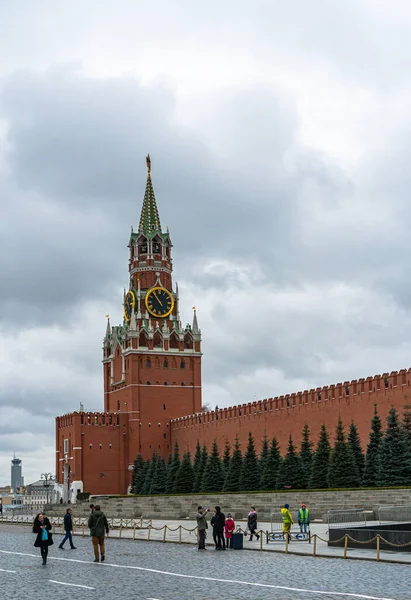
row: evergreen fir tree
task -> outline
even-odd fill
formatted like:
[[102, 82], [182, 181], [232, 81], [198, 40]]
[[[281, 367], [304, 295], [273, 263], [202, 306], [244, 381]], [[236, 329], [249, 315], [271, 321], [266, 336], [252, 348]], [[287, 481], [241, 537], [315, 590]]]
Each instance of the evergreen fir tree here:
[[151, 495], [161, 494], [165, 493], [166, 486], [167, 472], [166, 465], [164, 459], [160, 456], [158, 456], [156, 462], [155, 470], [152, 478], [150, 492]]
[[330, 462], [331, 448], [329, 437], [330, 437], [324, 424], [323, 424], [320, 431], [319, 438], [313, 457], [312, 464], [311, 475], [309, 483], [309, 489], [323, 489], [329, 487], [328, 482], [329, 466]]
[[303, 426], [302, 435], [302, 439], [300, 449], [300, 455], [299, 453], [302, 469], [303, 478], [302, 481], [303, 488], [307, 488], [310, 480], [311, 474], [312, 463], [313, 455], [313, 444], [310, 440], [310, 430], [307, 423]]
[[175, 492], [181, 494], [190, 493], [193, 491], [194, 481], [194, 470], [191, 461], [190, 452], [185, 452], [180, 467], [176, 475], [175, 484]]
[[274, 436], [271, 441], [269, 452], [265, 466], [262, 474], [261, 479], [260, 490], [272, 490], [276, 489], [277, 482], [279, 469], [282, 461], [279, 445], [277, 440]]
[[244, 455], [240, 479], [240, 491], [251, 491], [259, 489], [260, 479], [258, 460], [258, 458], [255, 450], [254, 439], [250, 430], [248, 437], [248, 443], [246, 451]]
[[411, 406], [409, 405], [405, 405], [403, 415], [402, 422], [401, 426], [407, 440], [409, 446], [411, 449]]
[[400, 426], [396, 409], [392, 407], [389, 412], [387, 419], [387, 426], [380, 448], [380, 456], [379, 485], [384, 486], [406, 486], [410, 484], [411, 476], [411, 462], [410, 451], [405, 434]]
[[286, 455], [280, 466], [276, 486], [279, 489], [302, 489], [303, 479], [303, 475], [301, 461], [296, 449], [291, 434], [289, 437], [289, 441]]
[[194, 476], [195, 477], [197, 472], [200, 467], [202, 454], [201, 451], [201, 447], [199, 442], [197, 439], [196, 449], [193, 466]]
[[222, 463], [219, 452], [218, 446], [216, 440], [214, 439], [210, 455], [208, 457], [203, 476], [201, 490], [203, 492], [221, 492], [224, 484], [224, 476]]
[[225, 479], [223, 491], [225, 492], [235, 492], [240, 491], [240, 478], [242, 467], [243, 460], [239, 442], [238, 435], [235, 440], [234, 449], [230, 461], [229, 467]]
[[364, 470], [365, 459], [363, 451], [361, 445], [361, 441], [359, 436], [357, 427], [353, 421], [351, 421], [348, 437], [348, 443], [351, 449], [357, 468], [359, 476], [361, 483], [362, 479]]
[[230, 462], [231, 456], [231, 448], [229, 443], [226, 439], [223, 460], [223, 465], [224, 477], [226, 477], [228, 470]]
[[347, 442], [341, 417], [339, 417], [336, 429], [336, 435], [334, 447], [331, 453], [329, 471], [328, 475], [329, 485], [332, 488], [346, 488], [359, 487], [360, 481], [358, 470], [351, 448]]
[[261, 486], [262, 475], [264, 471], [268, 459], [269, 453], [269, 444], [266, 435], [264, 435], [261, 446], [261, 450], [258, 462], [259, 472], [260, 482], [259, 489], [262, 489]]
[[362, 481], [362, 485], [366, 487], [373, 487], [378, 485], [378, 481], [380, 466], [380, 449], [383, 436], [382, 429], [382, 423], [377, 411], [377, 405], [374, 403], [374, 415], [371, 421], [371, 430], [365, 458], [365, 466]]
[[152, 482], [156, 468], [157, 460], [157, 456], [155, 452], [156, 451], [154, 451], [148, 468], [142, 489], [142, 494], [149, 495], [151, 491], [151, 488]]
[[172, 494], [174, 491], [175, 478], [177, 473], [180, 466], [179, 448], [177, 442], [175, 442], [172, 459], [167, 472], [166, 487], [166, 494]]
[[204, 445], [201, 452], [201, 459], [197, 470], [194, 475], [195, 479], [194, 480], [194, 484], [193, 493], [197, 493], [201, 492], [202, 486], [202, 482], [205, 468], [208, 458], [208, 454], [207, 447]]
[[140, 494], [144, 480], [143, 481], [143, 477], [144, 461], [140, 452], [136, 457], [136, 458], [133, 464], [133, 469], [131, 485], [130, 494]]
[[141, 487], [140, 494], [143, 494], [144, 492], [143, 490], [146, 488], [145, 483], [147, 479], [147, 475], [150, 469], [151, 464], [151, 460], [149, 459], [144, 462], [144, 464], [141, 477]]

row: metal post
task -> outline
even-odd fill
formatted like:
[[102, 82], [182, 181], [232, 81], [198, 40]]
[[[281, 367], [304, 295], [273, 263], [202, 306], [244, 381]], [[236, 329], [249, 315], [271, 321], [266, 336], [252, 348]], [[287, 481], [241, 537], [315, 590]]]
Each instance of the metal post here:
[[315, 535], [314, 533], [313, 540], [314, 538], [313, 551], [313, 556], [316, 556], [317, 537], [316, 533]]
[[148, 527], [148, 536], [147, 541], [150, 541], [151, 529], [151, 527], [152, 526]]
[[260, 551], [264, 550], [263, 549], [263, 533], [264, 533], [261, 529], [260, 531], [260, 540], [259, 538], [260, 544]]
[[182, 527], [180, 524], [179, 529], [179, 542], [181, 545], [182, 541]]
[[136, 525], [134, 522], [133, 535], [133, 540], [135, 540], [136, 529]]
[[377, 561], [380, 561], [380, 535], [378, 535], [376, 536], [377, 540], [376, 544], [377, 552]]
[[84, 521], [82, 524], [82, 537], [84, 537], [85, 533], [84, 531], [85, 527]]
[[287, 531], [286, 535], [286, 539], [285, 552], [288, 553], [289, 538], [289, 534]]
[[123, 529], [122, 518], [120, 521], [119, 534], [119, 538], [123, 537], [122, 536], [122, 527]]
[[163, 542], [166, 542], [166, 535], [167, 529], [167, 525], [164, 526]]
[[345, 535], [344, 538], [344, 554], [343, 558], [346, 559], [347, 557], [348, 539], [348, 535]]

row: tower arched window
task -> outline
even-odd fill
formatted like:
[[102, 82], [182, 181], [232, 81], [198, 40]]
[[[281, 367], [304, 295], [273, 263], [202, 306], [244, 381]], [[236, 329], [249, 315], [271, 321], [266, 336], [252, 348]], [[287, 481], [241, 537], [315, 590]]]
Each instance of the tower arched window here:
[[150, 358], [147, 358], [146, 361], [146, 368], [151, 368], [151, 362]]
[[181, 369], [185, 369], [185, 362], [183, 358], [180, 363], [180, 367]]
[[155, 236], [152, 242], [152, 250], [153, 254], [161, 255], [162, 253], [162, 246], [160, 238], [157, 236]]
[[166, 369], [168, 369], [168, 360], [166, 357], [164, 360], [163, 367]]
[[153, 342], [154, 348], [162, 348], [163, 346], [163, 339], [161, 333], [158, 331], [156, 331], [153, 338]]
[[139, 243], [139, 255], [146, 255], [148, 251], [148, 245], [147, 240], [146, 238], [142, 238]]
[[170, 348], [177, 349], [179, 346], [179, 340], [177, 334], [174, 332], [173, 332], [170, 337], [170, 343], [169, 341]]
[[140, 333], [139, 340], [139, 347], [148, 347], [148, 338], [147, 334], [143, 331]]
[[191, 335], [190, 334], [186, 334], [184, 340], [184, 347], [188, 349], [192, 349], [193, 347], [193, 339]]

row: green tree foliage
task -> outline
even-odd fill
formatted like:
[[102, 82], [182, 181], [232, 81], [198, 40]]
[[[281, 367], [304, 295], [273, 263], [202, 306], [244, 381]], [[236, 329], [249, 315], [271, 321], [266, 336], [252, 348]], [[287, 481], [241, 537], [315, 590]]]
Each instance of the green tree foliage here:
[[312, 463], [313, 453], [313, 444], [310, 440], [310, 430], [307, 423], [303, 426], [302, 434], [302, 438], [299, 455], [302, 468], [302, 476], [303, 474], [302, 484], [304, 488], [307, 488], [310, 480], [311, 474]]
[[237, 436], [235, 440], [234, 449], [230, 461], [229, 467], [225, 478], [224, 487], [224, 492], [235, 492], [240, 491], [240, 478], [242, 467], [243, 460], [238, 437]]
[[261, 446], [260, 456], [259, 457], [258, 464], [260, 480], [260, 484], [259, 489], [261, 489], [261, 483], [262, 475], [264, 471], [268, 459], [269, 453], [269, 445], [267, 437], [265, 435], [262, 441]]
[[328, 488], [328, 479], [331, 449], [329, 438], [330, 437], [324, 424], [323, 424], [320, 431], [319, 438], [313, 457], [312, 461], [311, 478], [310, 476], [309, 487], [312, 489], [319, 489]]
[[374, 415], [371, 421], [371, 430], [365, 458], [365, 463], [362, 481], [362, 485], [366, 487], [373, 487], [378, 485], [379, 472], [380, 468], [380, 449], [383, 436], [381, 419], [378, 414], [376, 404], [374, 404]]
[[226, 439], [223, 457], [223, 465], [224, 477], [226, 476], [228, 471], [231, 457], [231, 448], [229, 443]]
[[152, 482], [156, 467], [157, 461], [157, 456], [155, 452], [153, 452], [152, 459], [146, 462], [149, 463], [142, 488], [142, 492], [141, 493], [146, 495], [150, 494]]
[[140, 494], [144, 481], [143, 477], [144, 461], [140, 452], [136, 457], [136, 458], [133, 464], [133, 469], [130, 494]]
[[193, 491], [196, 493], [201, 492], [202, 488], [202, 482], [205, 468], [208, 458], [208, 451], [206, 446], [204, 445], [201, 452], [201, 459], [198, 467], [194, 474], [195, 479], [194, 480], [194, 486]]
[[190, 493], [193, 491], [194, 481], [194, 470], [191, 461], [190, 453], [186, 452], [183, 456], [180, 467], [176, 475], [175, 484], [175, 492], [183, 494], [186, 493]]
[[177, 442], [175, 442], [173, 453], [173, 457], [167, 471], [166, 486], [166, 493], [170, 493], [170, 494], [174, 492], [174, 487], [176, 475], [180, 467], [179, 447]]
[[403, 415], [402, 422], [401, 426], [407, 440], [409, 447], [411, 447], [411, 406], [409, 405], [405, 405]]
[[365, 459], [363, 451], [361, 445], [361, 441], [359, 436], [357, 427], [353, 421], [351, 421], [348, 437], [348, 443], [351, 449], [357, 468], [359, 476], [361, 483], [362, 479], [364, 470]]
[[201, 492], [218, 492], [222, 491], [224, 480], [224, 475], [222, 463], [219, 452], [218, 446], [216, 440], [214, 440], [212, 446], [211, 452], [208, 457], [203, 476]]
[[398, 415], [395, 407], [391, 407], [387, 419], [387, 425], [383, 439], [380, 448], [380, 458], [379, 485], [384, 486], [396, 486], [409, 485], [411, 480], [411, 462], [410, 451], [405, 434], [399, 423]]
[[333, 488], [356, 487], [360, 486], [360, 479], [356, 463], [350, 447], [347, 442], [341, 417], [339, 417], [336, 429], [336, 434], [334, 447], [331, 453], [329, 472], [328, 474], [329, 486]]
[[303, 481], [303, 477], [301, 461], [296, 449], [291, 434], [290, 436], [286, 455], [280, 466], [276, 486], [279, 489], [302, 489]]
[[201, 462], [201, 446], [198, 440], [197, 439], [196, 447], [196, 451], [195, 453], [193, 466], [194, 474], [195, 475], [200, 466]]
[[248, 437], [248, 444], [244, 455], [240, 479], [240, 487], [241, 491], [250, 491], [259, 489], [260, 481], [260, 477], [258, 459], [255, 448], [254, 439], [250, 430]]
[[274, 436], [271, 441], [269, 452], [265, 466], [261, 476], [260, 489], [263, 490], [272, 490], [276, 489], [277, 482], [279, 469], [282, 461], [279, 445], [277, 440]]
[[152, 495], [165, 493], [166, 487], [167, 472], [166, 465], [164, 459], [160, 456], [158, 456], [156, 462], [155, 469], [152, 478], [150, 492]]

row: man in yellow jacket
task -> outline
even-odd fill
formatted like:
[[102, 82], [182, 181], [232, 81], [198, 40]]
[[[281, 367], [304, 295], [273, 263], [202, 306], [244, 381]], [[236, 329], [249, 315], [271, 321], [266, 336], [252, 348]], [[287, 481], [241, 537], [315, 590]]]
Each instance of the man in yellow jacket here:
[[289, 510], [289, 504], [284, 504], [284, 506], [281, 510], [282, 517], [283, 521], [282, 530], [283, 534], [287, 533], [288, 534], [290, 532], [292, 524], [294, 523], [292, 516]]

